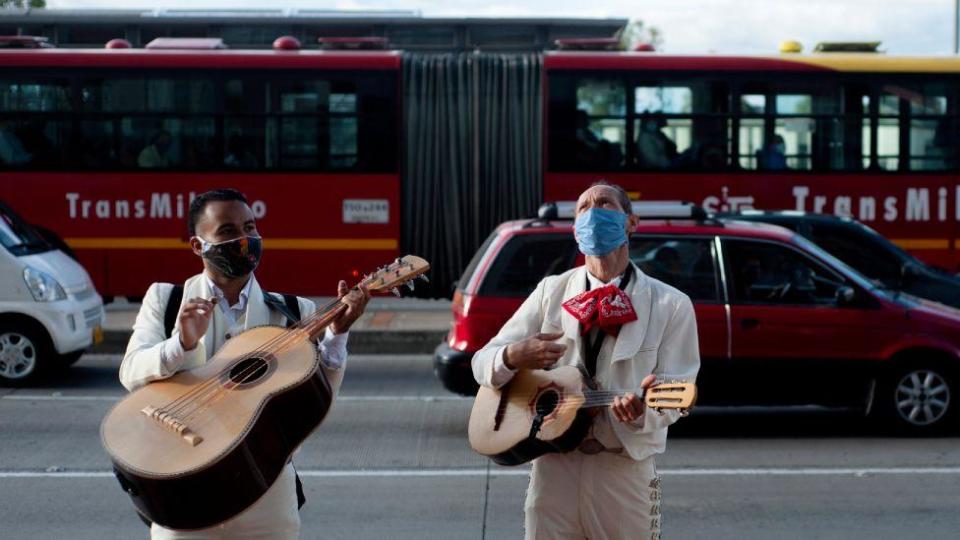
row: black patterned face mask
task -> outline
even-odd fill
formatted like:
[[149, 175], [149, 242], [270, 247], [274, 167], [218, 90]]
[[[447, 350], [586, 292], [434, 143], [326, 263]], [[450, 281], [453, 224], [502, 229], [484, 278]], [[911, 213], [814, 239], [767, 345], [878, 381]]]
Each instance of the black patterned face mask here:
[[257, 236], [246, 236], [235, 239], [217, 243], [210, 243], [198, 237], [201, 243], [201, 256], [222, 273], [229, 278], [238, 278], [252, 273], [258, 265], [262, 254], [262, 238]]

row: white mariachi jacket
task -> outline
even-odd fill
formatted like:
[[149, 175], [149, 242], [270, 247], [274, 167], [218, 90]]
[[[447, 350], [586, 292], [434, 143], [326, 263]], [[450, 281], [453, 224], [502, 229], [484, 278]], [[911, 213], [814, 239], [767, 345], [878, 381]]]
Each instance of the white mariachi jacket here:
[[[617, 338], [606, 337], [597, 360], [596, 382], [602, 389], [637, 393], [641, 381], [650, 374], [694, 382], [700, 366], [699, 348], [694, 309], [690, 299], [680, 291], [646, 275], [634, 265], [634, 274], [626, 288], [639, 319], [622, 326]], [[556, 365], [582, 365], [584, 348], [578, 320], [562, 308], [562, 303], [586, 290], [586, 268], [582, 266], [560, 275], [545, 278], [492, 340], [473, 356], [472, 365], [475, 378], [479, 384], [494, 388], [494, 371], [502, 349], [508, 345], [539, 333], [562, 333], [567, 349]], [[679, 411], [665, 411], [662, 415], [648, 409], [640, 420], [632, 424], [618, 422], [608, 409], [603, 412], [616, 437], [632, 459], [640, 460], [664, 451], [668, 426], [679, 418]]]
[[[172, 376], [176, 372], [169, 370], [162, 360], [162, 350], [167, 339], [164, 330], [164, 312], [173, 287], [167, 283], [154, 283], [148, 289], [133, 327], [133, 332], [120, 368], [120, 382], [130, 391], [150, 382]], [[226, 337], [227, 325], [223, 314], [219, 308], [215, 308], [213, 318], [207, 332], [193, 350], [185, 351], [182, 363], [176, 371], [200, 366], [213, 356]], [[249, 291], [243, 329], [248, 329], [266, 325], [285, 326], [287, 321], [281, 313], [270, 309], [264, 301], [262, 289], [252, 275], [252, 281]], [[208, 281], [202, 273], [185, 281], [181, 306], [191, 298], [199, 297], [207, 299], [213, 297]], [[343, 374], [341, 367], [332, 365], [324, 360], [321, 364], [335, 396], [338, 392]], [[316, 310], [315, 304], [310, 300], [298, 297], [301, 318], [305, 318]], [[176, 322], [170, 340], [179, 340], [179, 322]]]

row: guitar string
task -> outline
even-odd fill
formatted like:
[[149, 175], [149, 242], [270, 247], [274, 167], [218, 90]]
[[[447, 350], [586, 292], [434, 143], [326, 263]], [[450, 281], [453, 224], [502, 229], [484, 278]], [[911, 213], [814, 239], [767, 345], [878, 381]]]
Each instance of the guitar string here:
[[[181, 402], [168, 410], [172, 414], [182, 413], [189, 406], [206, 397], [220, 387], [226, 375], [226, 381], [233, 379], [243, 379], [270, 365], [272, 355], [280, 353], [287, 344], [288, 340], [295, 341], [302, 339], [302, 333], [323, 316], [331, 310], [325, 306], [326, 309], [318, 310], [319, 316], [305, 319], [306, 324], [288, 329], [255, 349], [239, 357], [226, 368], [187, 394], [177, 399]], [[245, 360], [266, 356], [263, 363], [254, 362], [232, 377], [229, 373]]]
[[[256, 348], [242, 355], [224, 369], [207, 380], [165, 405], [162, 410], [171, 414], [176, 414], [192, 403], [197, 399], [202, 399], [204, 394], [213, 389], [217, 388], [223, 376], [233, 370], [236, 366], [244, 361], [257, 356], [287, 339], [289, 332], [284, 332], [279, 335], [265, 342]], [[294, 331], [303, 330], [328, 311], [339, 303], [339, 299], [318, 310], [290, 329]], [[255, 371], [262, 366], [254, 362], [253, 366], [249, 366], [239, 375], [245, 375], [248, 368], [253, 367]]]
[[[207, 397], [199, 403], [188, 413], [182, 417], [182, 421], [186, 421], [194, 417], [201, 412], [206, 411], [231, 391], [255, 378], [256, 374], [263, 366], [254, 366], [252, 370], [249, 369], [237, 376], [235, 381], [228, 379], [222, 387], [218, 386], [218, 391], [209, 393]], [[281, 348], [293, 345], [298, 345], [303, 343], [302, 339], [298, 338], [284, 344], [280, 346]], [[282, 354], [285, 350], [277, 350], [272, 354]], [[330, 323], [328, 322], [320, 327], [325, 327]], [[268, 367], [271, 360], [266, 360]], [[277, 365], [280, 359], [276, 359]], [[333, 315], [332, 312], [327, 315]]]
[[[176, 410], [182, 412], [186, 405], [190, 404], [196, 399], [203, 399], [203, 394], [207, 394], [209, 390], [219, 388], [221, 378], [243, 361], [261, 355], [273, 347], [282, 347], [286, 340], [298, 341], [300, 338], [296, 331], [305, 329], [321, 318], [327, 315], [330, 310], [341, 303], [339, 298], [324, 306], [302, 320], [298, 324], [277, 336], [265, 342], [255, 349], [241, 356], [220, 372], [216, 374], [205, 382], [185, 393], [163, 407], [163, 411], [174, 415]], [[254, 363], [236, 376], [245, 378], [262, 368], [260, 364]], [[373, 280], [372, 275], [361, 281], [354, 289]], [[387, 265], [387, 270], [394, 265]]]
[[[326, 317], [331, 319], [313, 329], [317, 331], [329, 325], [335, 315], [335, 310], [329, 308], [342, 309], [346, 307], [337, 299], [315, 313], [297, 325], [298, 331], [289, 331], [266, 343], [246, 356], [241, 358], [208, 382], [208, 388], [201, 393], [196, 393], [189, 401], [190, 406], [196, 404], [189, 413], [183, 414], [186, 409], [186, 405], [182, 403], [176, 407], [182, 417], [178, 420], [183, 421], [208, 408], [228, 392], [248, 382], [262, 369], [269, 366], [272, 361], [280, 362], [276, 355], [282, 353], [284, 348], [301, 341], [302, 336], [299, 331], [307, 328]], [[237, 364], [246, 359], [258, 356], [268, 348], [272, 348], [273, 357], [264, 358], [264, 364], [253, 363], [238, 374], [227, 379], [222, 385], [218, 384], [224, 374], [235, 368]], [[399, 279], [399, 273], [405, 264], [413, 268], [411, 263], [396, 262], [386, 266], [379, 272], [388, 274], [395, 270]], [[374, 276], [369, 276], [359, 283], [361, 285], [374, 280]], [[406, 277], [406, 282], [419, 274], [412, 274]], [[230, 387], [230, 381], [235, 383]], [[394, 282], [394, 286], [400, 285]]]
[[[222, 371], [219, 375], [211, 380], [206, 391], [190, 400], [190, 408], [183, 406], [178, 407], [181, 421], [188, 419], [201, 410], [206, 410], [213, 399], [248, 382], [254, 378], [258, 372], [265, 368], [269, 369], [272, 362], [279, 362], [278, 355], [282, 354], [289, 347], [302, 342], [304, 330], [310, 334], [328, 326], [339, 310], [345, 309], [347, 305], [340, 303], [339, 299], [327, 305], [332, 307], [319, 310], [309, 318], [307, 324], [288, 329], [272, 340], [254, 350], [251, 354], [233, 363], [231, 367]], [[261, 357], [263, 363], [253, 362], [239, 373], [232, 376], [228, 375], [224, 381], [223, 375], [227, 374], [245, 359]], [[317, 325], [320, 320], [324, 324]]]

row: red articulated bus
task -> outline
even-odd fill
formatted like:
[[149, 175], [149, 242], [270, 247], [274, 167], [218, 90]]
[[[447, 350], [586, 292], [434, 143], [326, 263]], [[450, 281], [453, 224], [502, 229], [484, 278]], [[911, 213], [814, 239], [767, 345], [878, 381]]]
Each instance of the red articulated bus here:
[[265, 242], [265, 254], [258, 276], [267, 289], [319, 295], [334, 294], [336, 283], [397, 257], [400, 231], [399, 108], [401, 54], [389, 51], [338, 51], [160, 50], [130, 49], [78, 50], [52, 49], [0, 50], [0, 197], [30, 220], [62, 235], [91, 275], [103, 296], [141, 296], [151, 282], [185, 279], [199, 267], [187, 245], [186, 215], [191, 199], [198, 193], [215, 187], [233, 187], [247, 194]]
[[688, 200], [718, 213], [746, 209], [782, 209], [853, 216], [926, 261], [955, 272], [960, 268], [960, 122], [960, 58], [890, 57], [876, 53], [788, 54], [768, 57], [682, 56], [644, 53], [554, 52], [545, 55], [545, 200], [572, 200], [591, 182], [601, 177], [622, 185], [642, 200]]

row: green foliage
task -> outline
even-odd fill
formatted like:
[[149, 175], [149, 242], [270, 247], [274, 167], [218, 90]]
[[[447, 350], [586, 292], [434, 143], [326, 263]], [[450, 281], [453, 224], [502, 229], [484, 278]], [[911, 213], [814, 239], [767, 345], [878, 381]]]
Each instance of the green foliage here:
[[46, 0], [0, 0], [0, 8], [28, 8], [37, 9], [46, 7]]
[[635, 19], [631, 21], [622, 29], [617, 37], [620, 39], [620, 48], [623, 50], [633, 50], [638, 44], [649, 44], [659, 49], [663, 41], [662, 34], [658, 28], [651, 26], [647, 26], [643, 21]]

